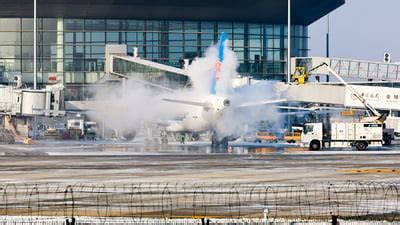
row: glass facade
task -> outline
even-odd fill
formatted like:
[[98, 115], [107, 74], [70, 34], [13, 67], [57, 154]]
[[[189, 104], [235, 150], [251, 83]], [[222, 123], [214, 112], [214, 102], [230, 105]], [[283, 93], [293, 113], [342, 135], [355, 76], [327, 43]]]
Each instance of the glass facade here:
[[[283, 79], [286, 72], [287, 27], [283, 25], [275, 25], [248, 23], [189, 21], [141, 20], [74, 19], [43, 18], [38, 20], [38, 85], [48, 84], [49, 78], [56, 76], [58, 81], [66, 84], [66, 100], [81, 100], [87, 97], [85, 86], [94, 83], [104, 76], [105, 44], [127, 44], [129, 53], [133, 53], [133, 47], [138, 47], [140, 57], [162, 63], [178, 67], [182, 67], [182, 59], [201, 56], [210, 45], [218, 40], [219, 33], [223, 31], [227, 33], [233, 49], [236, 53], [240, 62], [239, 72], [243, 75], [250, 75], [258, 79]], [[0, 18], [0, 73], [3, 83], [7, 82], [5, 78], [6, 74], [20, 73], [23, 77], [23, 83], [33, 83], [33, 19], [19, 18]], [[292, 52], [292, 56], [308, 56], [308, 35], [307, 26], [292, 26]]]

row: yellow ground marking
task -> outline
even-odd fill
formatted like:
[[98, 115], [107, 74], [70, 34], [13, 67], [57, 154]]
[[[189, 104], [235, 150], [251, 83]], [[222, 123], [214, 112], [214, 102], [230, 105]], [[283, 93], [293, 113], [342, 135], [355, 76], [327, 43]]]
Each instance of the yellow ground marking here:
[[400, 169], [396, 168], [390, 169], [392, 168], [373, 168], [371, 169], [357, 169], [341, 170], [338, 172], [349, 173], [367, 174], [400, 174]]
[[295, 147], [291, 148], [285, 148], [284, 150], [285, 152], [289, 152], [304, 151], [309, 151], [309, 150], [308, 148], [300, 147]]

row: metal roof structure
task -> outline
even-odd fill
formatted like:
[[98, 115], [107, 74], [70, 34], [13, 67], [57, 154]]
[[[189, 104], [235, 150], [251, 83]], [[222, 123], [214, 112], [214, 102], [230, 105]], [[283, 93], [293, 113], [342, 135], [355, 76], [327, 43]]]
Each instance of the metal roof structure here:
[[[74, 18], [113, 19], [143, 19], [166, 20], [193, 20], [216, 21], [255, 22], [274, 24], [285, 24], [287, 20], [287, 1], [283, 0], [174, 0], [37, 0], [38, 8], [38, 17], [49, 18]], [[345, 0], [292, 0], [292, 18], [293, 24], [302, 25], [308, 25], [322, 17], [345, 3]], [[25, 17], [33, 17], [33, 0], [3, 0], [0, 9], [0, 18]]]

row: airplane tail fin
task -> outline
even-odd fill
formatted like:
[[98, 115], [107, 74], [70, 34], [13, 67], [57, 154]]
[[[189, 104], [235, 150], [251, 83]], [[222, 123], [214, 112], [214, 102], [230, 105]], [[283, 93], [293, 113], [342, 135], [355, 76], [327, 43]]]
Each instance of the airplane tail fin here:
[[221, 66], [224, 60], [224, 57], [225, 43], [227, 39], [227, 34], [224, 32], [222, 32], [218, 43], [218, 59], [216, 63], [215, 76], [213, 77], [211, 90], [211, 94], [216, 95], [217, 93], [217, 85], [218, 81], [220, 78], [220, 72]]

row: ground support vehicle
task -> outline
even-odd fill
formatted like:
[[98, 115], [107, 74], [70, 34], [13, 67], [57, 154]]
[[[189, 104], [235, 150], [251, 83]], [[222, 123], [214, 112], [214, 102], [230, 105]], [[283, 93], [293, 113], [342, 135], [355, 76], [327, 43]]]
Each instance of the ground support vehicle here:
[[82, 139], [91, 140], [95, 140], [97, 135], [98, 130], [97, 127], [97, 123], [93, 121], [86, 121], [83, 119], [69, 119], [67, 123], [67, 127], [70, 138], [78, 140]]
[[278, 141], [278, 137], [272, 133], [270, 132], [268, 132], [260, 131], [256, 133], [256, 137], [255, 141], [256, 143], [269, 142], [274, 142], [274, 143]]
[[311, 150], [319, 150], [323, 148], [343, 148], [354, 147], [359, 151], [365, 150], [369, 147], [382, 147], [383, 143], [383, 124], [379, 123], [364, 123], [358, 122], [352, 123], [336, 122], [330, 124], [329, 128], [322, 123], [306, 123], [302, 132], [301, 141], [303, 145]]

